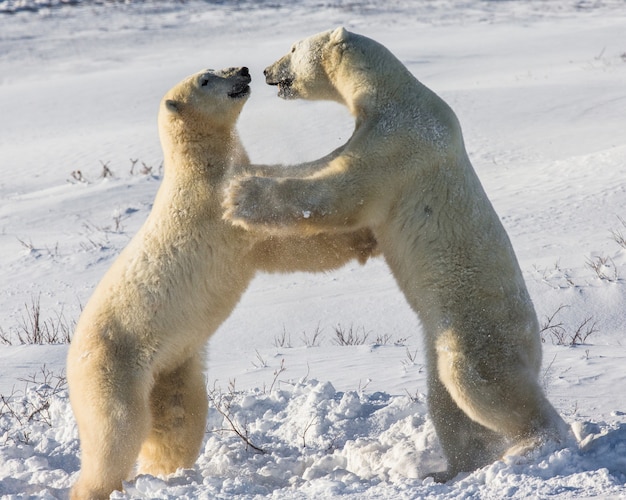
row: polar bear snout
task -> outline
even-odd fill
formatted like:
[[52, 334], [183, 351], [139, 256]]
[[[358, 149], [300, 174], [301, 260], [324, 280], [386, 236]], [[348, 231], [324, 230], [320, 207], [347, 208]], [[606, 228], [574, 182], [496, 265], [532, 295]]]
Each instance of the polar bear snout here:
[[228, 97], [236, 99], [248, 96], [250, 92], [250, 88], [248, 84], [250, 83], [249, 77], [248, 80], [235, 83], [232, 88], [232, 90], [228, 93]]
[[249, 83], [251, 82], [251, 78], [248, 67], [242, 67], [240, 68], [232, 68], [229, 70], [233, 72], [232, 77], [235, 78], [235, 82], [232, 87], [232, 90], [228, 94], [229, 97], [234, 98], [241, 98], [249, 95], [250, 91]]
[[248, 67], [230, 67], [218, 71], [209, 69], [196, 75], [197, 82], [197, 86], [204, 89], [210, 93], [214, 92], [216, 88], [221, 88], [231, 98], [240, 98], [248, 96], [250, 93], [251, 76]]
[[263, 73], [266, 78], [266, 83], [268, 84], [272, 84], [270, 80], [274, 79], [273, 78], [271, 68], [271, 66], [268, 67], [263, 70]]
[[214, 74], [217, 76], [224, 78], [242, 77], [246, 77], [250, 78], [249, 68], [245, 67], [229, 67], [231, 68], [226, 68], [219, 71], [214, 72], [211, 70], [207, 71]]
[[273, 86], [278, 86], [279, 91], [277, 96], [284, 98], [293, 98], [295, 97], [293, 89], [294, 78], [287, 69], [288, 65], [284, 64], [284, 58], [267, 67], [263, 72], [266, 79], [266, 84]]
[[289, 77], [284, 70], [277, 72], [272, 71], [272, 67], [269, 67], [264, 70], [264, 74], [266, 78], [266, 84], [271, 85], [285, 86], [290, 87], [293, 82], [293, 78]]

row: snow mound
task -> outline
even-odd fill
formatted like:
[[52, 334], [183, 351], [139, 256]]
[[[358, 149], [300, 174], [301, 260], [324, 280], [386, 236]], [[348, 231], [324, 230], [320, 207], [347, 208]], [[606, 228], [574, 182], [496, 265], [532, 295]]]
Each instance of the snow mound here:
[[[331, 383], [314, 380], [301, 380], [297, 382], [283, 382], [270, 391], [253, 390], [237, 391], [232, 383], [226, 390], [214, 387], [208, 390], [211, 402], [202, 452], [194, 469], [180, 470], [168, 477], [139, 476], [125, 484], [126, 493], [115, 492], [111, 498], [237, 498], [400, 498], [417, 498], [429, 496], [440, 498], [494, 498], [503, 493], [512, 498], [551, 496], [555, 498], [618, 494], [626, 483], [626, 424], [583, 423], [574, 425], [574, 431], [581, 444], [570, 443], [564, 450], [546, 446], [529, 457], [510, 457], [445, 484], [434, 484], [431, 478], [421, 479], [430, 471], [443, 469], [444, 464], [433, 426], [427, 415], [424, 396], [394, 396], [381, 392], [338, 392]], [[0, 461], [0, 494], [64, 499], [79, 469], [78, 438], [66, 391], [60, 382], [53, 384], [49, 376], [47, 383], [30, 385], [24, 391], [2, 399]]]

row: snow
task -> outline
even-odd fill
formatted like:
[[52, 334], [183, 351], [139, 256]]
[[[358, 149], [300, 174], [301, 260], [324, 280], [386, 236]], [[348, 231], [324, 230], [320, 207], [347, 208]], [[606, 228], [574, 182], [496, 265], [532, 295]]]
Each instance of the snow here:
[[[205, 441], [195, 467], [163, 478], [144, 476], [131, 479], [113, 498], [344, 498], [348, 499], [477, 498], [626, 498], [626, 345], [626, 248], [617, 241], [626, 234], [626, 74], [625, 3], [621, 0], [444, 0], [439, 2], [318, 0], [143, 2], [0, 0], [0, 336], [13, 339], [15, 345], [0, 345], [0, 494], [2, 498], [66, 498], [79, 469], [79, 442], [63, 379], [67, 344], [18, 345], [39, 306], [41, 329], [49, 333], [70, 331], [95, 285], [147, 216], [160, 181], [161, 152], [155, 127], [159, 98], [178, 80], [201, 69], [246, 65], [251, 69], [253, 93], [240, 118], [240, 134], [254, 163], [296, 162], [318, 158], [346, 141], [353, 128], [348, 112], [334, 103], [284, 102], [263, 81], [262, 70], [302, 37], [341, 25], [381, 41], [423, 82], [442, 96], [458, 113], [472, 161], [513, 242], [541, 323], [546, 326], [542, 380], [549, 398], [579, 436], [562, 450], [544, 448], [525, 458], [509, 458], [442, 485], [420, 477], [444, 464], [425, 402], [426, 380], [420, 325], [380, 259], [323, 274], [259, 275], [208, 345], [207, 389], [212, 398]], [[335, 329], [366, 339], [362, 345], [339, 346]], [[239, 428], [262, 453], [248, 446], [232, 429]], [[114, 176], [101, 177], [106, 164]]]

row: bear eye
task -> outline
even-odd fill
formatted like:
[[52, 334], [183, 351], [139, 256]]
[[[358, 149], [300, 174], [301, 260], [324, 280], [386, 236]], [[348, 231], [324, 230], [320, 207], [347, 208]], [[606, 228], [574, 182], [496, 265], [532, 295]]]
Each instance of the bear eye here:
[[201, 86], [203, 86], [203, 87], [208, 85], [209, 80], [205, 78], [204, 77], [201, 81]]
[[296, 51], [296, 47], [294, 45], [291, 50], [291, 53], [294, 53]]

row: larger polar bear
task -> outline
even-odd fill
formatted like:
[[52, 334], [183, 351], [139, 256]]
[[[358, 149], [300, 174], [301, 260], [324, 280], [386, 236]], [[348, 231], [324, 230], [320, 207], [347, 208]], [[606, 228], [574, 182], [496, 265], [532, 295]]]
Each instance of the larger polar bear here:
[[371, 39], [337, 28], [294, 43], [290, 52], [265, 70], [267, 84], [279, 86], [279, 97], [334, 100], [347, 106], [356, 120], [354, 133], [346, 144], [319, 161], [289, 168], [283, 178], [244, 177], [232, 182], [227, 195], [225, 217], [246, 228], [263, 228], [271, 234], [313, 234], [323, 231], [349, 231], [371, 227], [383, 254], [405, 296], [422, 321], [426, 336], [429, 408], [448, 463], [448, 470], [433, 475], [439, 480], [447, 480], [461, 471], [473, 470], [508, 452], [522, 452], [548, 439], [563, 440], [567, 427], [544, 395], [538, 379], [542, 353], [537, 319], [512, 246], [468, 159], [457, 117], [445, 102], [419, 82], [386, 48]]
[[247, 68], [234, 68], [217, 72], [208, 70], [187, 78], [170, 90], [162, 100], [159, 113], [159, 129], [164, 154], [165, 176], [147, 221], [101, 280], [81, 316], [69, 351], [67, 370], [71, 402], [78, 425], [81, 448], [81, 471], [70, 497], [77, 499], [108, 498], [112, 491], [121, 487], [139, 457], [139, 472], [165, 474], [193, 464], [201, 447], [207, 412], [207, 398], [203, 372], [203, 344], [230, 313], [258, 269], [269, 271], [320, 271], [339, 267], [355, 257], [366, 258], [375, 243], [370, 232], [307, 238], [275, 238], [249, 233], [222, 220], [221, 197], [226, 183], [237, 167], [249, 162], [235, 129], [236, 121], [249, 94], [250, 77]]

